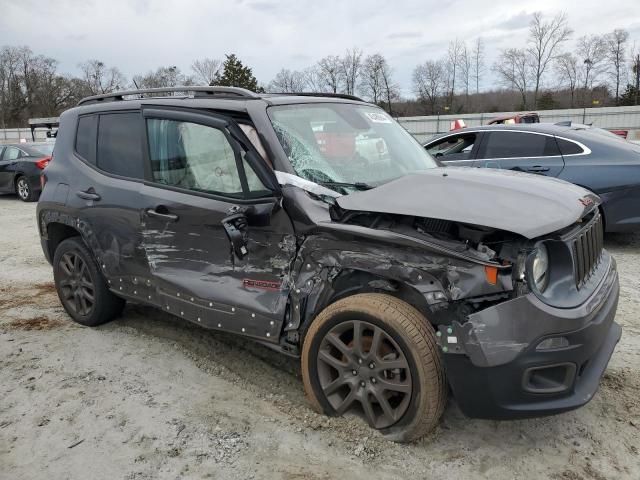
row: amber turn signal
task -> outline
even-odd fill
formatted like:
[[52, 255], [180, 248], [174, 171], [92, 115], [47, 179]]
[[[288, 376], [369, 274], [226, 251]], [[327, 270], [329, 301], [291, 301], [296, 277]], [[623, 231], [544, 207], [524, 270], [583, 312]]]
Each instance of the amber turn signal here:
[[497, 267], [485, 266], [485, 274], [487, 282], [492, 285], [496, 285], [497, 283], [497, 279], [498, 271]]

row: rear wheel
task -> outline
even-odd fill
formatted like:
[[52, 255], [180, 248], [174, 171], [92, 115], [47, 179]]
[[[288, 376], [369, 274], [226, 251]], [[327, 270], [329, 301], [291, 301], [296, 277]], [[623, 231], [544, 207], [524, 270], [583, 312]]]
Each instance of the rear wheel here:
[[37, 193], [32, 190], [26, 177], [21, 176], [16, 180], [15, 187], [16, 193], [19, 198], [25, 202], [32, 202], [37, 200]]
[[54, 270], [54, 279], [58, 295], [65, 310], [78, 323], [88, 326], [96, 326], [111, 320], [121, 313], [126, 301], [110, 292], [88, 249], [79, 237], [72, 237], [61, 242], [55, 252], [53, 264]]
[[311, 325], [304, 340], [302, 355], [302, 369], [305, 391], [313, 407], [318, 411], [333, 415], [341, 415], [348, 412], [358, 414], [390, 440], [403, 442], [414, 440], [433, 430], [444, 409], [447, 393], [443, 370], [432, 327], [424, 316], [413, 307], [394, 297], [382, 294], [359, 294], [338, 301], [321, 312]]

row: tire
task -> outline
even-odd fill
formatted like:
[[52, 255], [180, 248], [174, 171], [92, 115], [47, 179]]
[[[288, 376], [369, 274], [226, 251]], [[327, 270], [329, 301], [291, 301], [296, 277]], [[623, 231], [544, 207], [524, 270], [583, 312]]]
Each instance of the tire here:
[[110, 292], [103, 276], [99, 270], [90, 252], [80, 237], [72, 237], [61, 242], [56, 249], [53, 261], [54, 281], [58, 295], [63, 306], [74, 321], [85, 326], [97, 326], [112, 320], [122, 312], [126, 301]]
[[[401, 300], [387, 294], [365, 293], [344, 298], [325, 308], [312, 322], [304, 338], [301, 361], [304, 388], [311, 405], [317, 412], [335, 416], [351, 411], [364, 417], [370, 425], [391, 441], [408, 442], [416, 440], [435, 428], [444, 410], [448, 393], [443, 368], [431, 324], [418, 310]], [[352, 401], [351, 406], [344, 410], [350, 397]]]
[[22, 201], [27, 202], [32, 202], [37, 200], [39, 195], [35, 192], [34, 192], [25, 176], [20, 176], [16, 179], [15, 186], [15, 190], [16, 194]]

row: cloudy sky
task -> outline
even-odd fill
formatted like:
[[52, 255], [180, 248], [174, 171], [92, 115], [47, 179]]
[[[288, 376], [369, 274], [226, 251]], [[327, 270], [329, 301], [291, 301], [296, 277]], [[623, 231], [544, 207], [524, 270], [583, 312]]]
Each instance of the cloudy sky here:
[[[357, 46], [367, 53], [379, 52], [387, 57], [405, 94], [411, 94], [411, 72], [416, 64], [445, 55], [448, 42], [456, 37], [470, 42], [480, 35], [486, 40], [488, 63], [492, 62], [499, 48], [523, 45], [531, 15], [536, 10], [552, 15], [563, 9], [568, 13], [574, 39], [585, 34], [609, 32], [615, 28], [627, 28], [631, 33], [631, 38], [640, 48], [640, 11], [637, 0], [621, 0], [606, 2], [599, 0], [564, 1], [472, 0], [437, 1], [429, 0], [175, 0], [77, 0], [0, 0], [0, 45], [29, 45], [34, 51], [59, 59], [62, 72], [76, 73], [79, 61], [94, 58], [118, 67], [129, 77], [165, 65], [176, 65], [187, 73], [193, 59], [205, 57], [221, 58], [226, 53], [234, 52], [251, 67], [260, 82], [267, 83], [280, 68], [303, 69], [327, 54], [342, 54], [347, 47]], [[488, 77], [485, 82], [485, 88], [493, 81]]]

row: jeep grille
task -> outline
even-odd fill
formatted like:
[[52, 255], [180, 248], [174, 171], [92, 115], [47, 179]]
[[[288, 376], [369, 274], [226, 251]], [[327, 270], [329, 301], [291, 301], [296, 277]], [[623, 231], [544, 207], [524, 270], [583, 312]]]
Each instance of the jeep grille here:
[[577, 288], [580, 289], [588, 279], [597, 266], [601, 258], [603, 249], [603, 228], [601, 215], [598, 213], [573, 240], [573, 251], [575, 271], [575, 276]]

